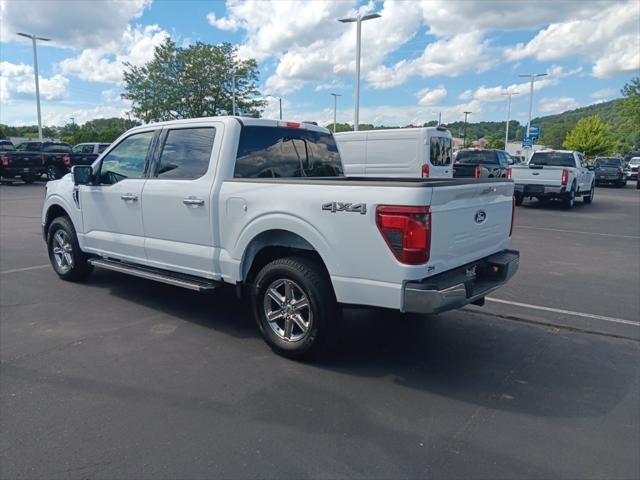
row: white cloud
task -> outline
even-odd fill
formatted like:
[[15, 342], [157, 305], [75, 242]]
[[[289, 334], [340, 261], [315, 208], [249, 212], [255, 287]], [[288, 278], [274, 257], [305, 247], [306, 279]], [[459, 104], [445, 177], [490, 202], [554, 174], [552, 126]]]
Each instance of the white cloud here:
[[[35, 99], [35, 84], [33, 67], [22, 63], [18, 64], [2, 61], [0, 64], [0, 99], [3, 104], [18, 99]], [[55, 101], [65, 98], [67, 94], [68, 79], [62, 75], [58, 74], [48, 78], [39, 75], [39, 81], [40, 95], [43, 100]]]
[[29, 41], [16, 36], [16, 32], [36, 32], [39, 36], [51, 38], [53, 45], [81, 49], [101, 46], [112, 41], [116, 41], [122, 36], [130, 20], [141, 16], [146, 6], [150, 4], [152, 0], [67, 0], [63, 1], [37, 0], [26, 2], [7, 0], [0, 0], [0, 42]]
[[614, 3], [589, 18], [573, 19], [563, 22], [553, 23], [541, 31], [528, 43], [521, 43], [505, 51], [505, 59], [510, 60], [520, 60], [531, 56], [540, 61], [556, 60], [580, 55], [593, 63], [592, 74], [599, 78], [606, 78], [621, 74], [634, 72], [640, 70], [640, 3], [633, 1], [622, 3]]
[[617, 94], [618, 94], [619, 90], [614, 88], [604, 88], [593, 92], [590, 96], [591, 98], [599, 100], [605, 100]]
[[119, 41], [114, 41], [97, 48], [84, 49], [78, 56], [65, 59], [58, 65], [63, 74], [72, 75], [87, 81], [111, 83], [117, 84], [121, 82], [125, 61], [137, 65], [142, 65], [153, 58], [154, 48], [168, 38], [169, 34], [157, 25], [148, 25], [144, 27], [139, 25], [135, 27], [127, 26]]
[[559, 113], [569, 110], [577, 109], [581, 105], [574, 98], [570, 97], [554, 97], [552, 98], [542, 98], [538, 109], [540, 113], [548, 114]]
[[432, 89], [426, 88], [421, 90], [416, 94], [418, 98], [418, 104], [422, 106], [430, 106], [438, 104], [446, 98], [447, 94], [447, 90], [442, 86]]
[[461, 100], [465, 101], [469, 100], [473, 98], [473, 90], [469, 89], [468, 89], [464, 91], [457, 97]]
[[509, 2], [504, 0], [423, 0], [421, 4], [422, 12], [425, 22], [429, 25], [431, 34], [441, 36], [448, 35], [453, 31], [460, 31], [460, 26], [472, 26], [473, 30], [490, 31], [506, 31], [526, 29], [530, 29], [568, 18], [589, 18], [611, 4], [605, 0], [582, 2], [571, 0], [556, 0], [548, 3], [537, 0], [522, 0]]

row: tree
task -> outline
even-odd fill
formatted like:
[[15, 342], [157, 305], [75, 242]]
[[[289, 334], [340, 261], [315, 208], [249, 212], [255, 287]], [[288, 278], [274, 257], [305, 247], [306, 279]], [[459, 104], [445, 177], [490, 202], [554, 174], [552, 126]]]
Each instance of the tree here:
[[572, 150], [580, 151], [589, 157], [600, 155], [605, 155], [611, 153], [614, 147], [614, 143], [609, 136], [609, 126], [603, 123], [599, 115], [595, 115], [579, 120], [576, 125], [567, 135], [563, 143], [563, 147]]
[[486, 148], [493, 149], [499, 149], [503, 150], [505, 149], [505, 145], [504, 138], [493, 135], [488, 135], [484, 137], [487, 143], [486, 144]]
[[199, 42], [186, 48], [179, 48], [168, 38], [164, 43], [155, 48], [153, 60], [142, 66], [136, 66], [126, 62], [124, 71], [125, 91], [121, 97], [132, 101], [132, 112], [134, 117], [145, 122], [219, 115], [232, 113], [232, 78], [235, 74], [236, 111], [249, 116], [258, 116], [266, 103], [258, 98], [260, 94], [257, 87], [258, 75], [257, 64], [254, 59], [237, 59], [237, 48], [228, 43], [213, 46]]

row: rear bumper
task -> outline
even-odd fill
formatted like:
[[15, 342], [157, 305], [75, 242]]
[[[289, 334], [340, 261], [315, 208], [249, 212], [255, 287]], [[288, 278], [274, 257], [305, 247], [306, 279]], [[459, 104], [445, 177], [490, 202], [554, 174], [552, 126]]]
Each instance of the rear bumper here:
[[0, 176], [4, 177], [11, 178], [19, 177], [23, 175], [40, 175], [44, 173], [44, 168], [41, 166], [32, 166], [16, 167], [10, 166], [8, 167], [0, 167]]
[[463, 267], [431, 277], [418, 282], [409, 282], [404, 286], [403, 301], [403, 312], [434, 314], [458, 308], [480, 300], [490, 293], [505, 285], [515, 274], [519, 267], [519, 252], [514, 250], [505, 250], [479, 260]]
[[530, 195], [533, 196], [544, 195], [559, 196], [567, 193], [566, 186], [550, 186], [546, 185], [524, 184], [515, 184], [514, 189], [514, 193], [525, 196], [526, 197]]

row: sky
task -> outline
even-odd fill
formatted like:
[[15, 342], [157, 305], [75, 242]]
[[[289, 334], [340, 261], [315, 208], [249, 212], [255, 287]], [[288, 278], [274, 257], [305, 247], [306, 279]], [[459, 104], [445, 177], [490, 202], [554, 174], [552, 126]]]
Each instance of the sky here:
[[85, 122], [92, 119], [126, 115], [129, 104], [121, 99], [123, 62], [141, 65], [152, 58], [154, 47], [169, 37], [182, 47], [199, 41], [214, 44], [225, 41], [239, 45], [239, 56], [256, 58], [260, 72], [260, 90], [269, 103], [263, 116], [278, 118], [277, 96], [282, 99], [285, 120], [314, 120], [326, 125], [333, 120], [333, 98], [330, 93], [338, 93], [338, 122], [353, 122], [356, 36], [355, 24], [339, 23], [338, 19], [377, 11], [382, 17], [362, 23], [361, 105], [359, 122], [380, 125], [420, 124], [441, 117], [444, 123], [462, 120], [464, 111], [471, 111], [468, 121], [505, 121], [508, 91], [514, 93], [511, 119], [527, 122], [530, 83], [521, 74], [548, 73], [535, 82], [533, 116], [548, 115], [620, 97], [621, 86], [640, 73], [640, 0], [610, 1], [591, 0], [521, 1], [474, 0], [363, 0], [245, 0], [207, 1], [141, 0], [0, 0], [0, 123], [12, 125], [36, 124], [35, 92], [31, 41], [15, 35], [21, 31], [52, 39], [37, 45], [43, 122], [46, 126]]

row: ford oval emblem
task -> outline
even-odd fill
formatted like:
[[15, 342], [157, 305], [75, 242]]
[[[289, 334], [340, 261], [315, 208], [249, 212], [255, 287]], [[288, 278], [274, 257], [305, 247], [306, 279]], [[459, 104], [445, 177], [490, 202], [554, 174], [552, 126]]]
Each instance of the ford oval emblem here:
[[480, 224], [484, 223], [486, 221], [487, 215], [485, 211], [483, 210], [478, 210], [475, 214], [475, 215], [474, 219], [475, 223]]

